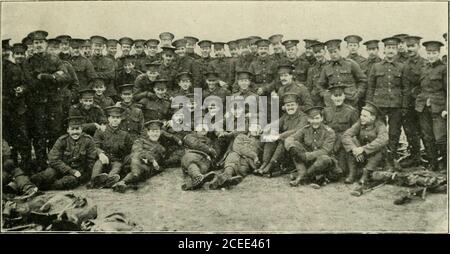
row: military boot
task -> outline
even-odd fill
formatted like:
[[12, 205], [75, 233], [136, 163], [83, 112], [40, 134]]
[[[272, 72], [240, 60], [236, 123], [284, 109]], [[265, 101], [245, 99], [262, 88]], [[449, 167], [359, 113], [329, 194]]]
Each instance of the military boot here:
[[114, 174], [110, 176], [109, 175], [106, 181], [105, 182], [104, 187], [106, 188], [110, 188], [120, 180], [120, 176], [118, 174]]
[[361, 185], [364, 185], [368, 183], [369, 177], [369, 170], [365, 168], [363, 170], [362, 176], [359, 182], [360, 182]]
[[51, 186], [50, 188], [53, 190], [67, 190], [72, 189], [78, 186], [78, 180], [73, 176], [65, 176], [60, 179], [56, 180]]
[[356, 167], [355, 165], [351, 165], [350, 167], [349, 165], [349, 174], [345, 180], [344, 181], [345, 184], [350, 184], [354, 182], [355, 182], [356, 178]]
[[253, 172], [255, 173], [253, 174], [258, 175], [263, 175], [263, 171], [266, 166], [267, 166], [268, 162], [263, 162], [261, 166]]
[[100, 173], [100, 174], [95, 176], [92, 180], [91, 186], [93, 187], [91, 188], [97, 188], [99, 189], [104, 187], [108, 178], [108, 174], [104, 173]]
[[296, 178], [289, 183], [291, 187], [296, 187], [301, 184], [304, 184], [306, 177], [306, 169], [304, 165], [302, 164], [297, 164], [296, 166], [298, 174]]
[[277, 161], [273, 160], [269, 162], [263, 170], [262, 172], [263, 176], [268, 177], [272, 177], [272, 174], [273, 170], [279, 166], [279, 163]]
[[398, 171], [401, 170], [401, 166], [399, 164], [395, 159], [392, 153], [388, 152], [386, 156], [385, 163], [385, 170], [392, 172]]
[[403, 160], [399, 163], [402, 168], [405, 168], [416, 167], [420, 165], [422, 160], [420, 154], [420, 152], [416, 152], [418, 153], [413, 153], [409, 156]]
[[127, 189], [128, 188], [127, 184], [123, 181], [120, 181], [118, 182], [112, 186], [113, 191], [115, 192], [124, 193]]

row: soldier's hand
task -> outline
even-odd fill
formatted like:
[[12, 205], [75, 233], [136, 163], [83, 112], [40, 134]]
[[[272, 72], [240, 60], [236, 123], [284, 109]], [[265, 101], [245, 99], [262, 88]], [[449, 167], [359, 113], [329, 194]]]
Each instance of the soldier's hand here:
[[258, 167], [260, 163], [259, 159], [257, 156], [254, 160], [255, 167], [256, 165]]
[[447, 111], [442, 111], [441, 115], [442, 117], [442, 118], [446, 119], [447, 117]]
[[100, 153], [99, 155], [99, 159], [103, 165], [109, 164], [109, 159], [104, 153]]
[[363, 162], [364, 160], [364, 155], [362, 154], [360, 154], [356, 156], [357, 163], [358, 162]]
[[152, 164], [154, 168], [154, 169], [159, 171], [160, 169], [160, 167], [156, 160], [153, 160]]
[[353, 149], [352, 148], [352, 152], [355, 157], [363, 153], [364, 151], [365, 150], [361, 147], [357, 147]]
[[260, 95], [264, 94], [263, 93], [263, 89], [262, 88], [258, 88], [257, 90], [257, 94]]
[[81, 173], [77, 170], [73, 170], [72, 174], [77, 178], [79, 178], [81, 175]]
[[121, 106], [121, 102], [119, 101], [117, 102], [116, 102], [115, 106], [119, 106], [120, 107]]
[[222, 87], [226, 87], [228, 84], [225, 82], [221, 80], [219, 80], [219, 85]]
[[106, 129], [106, 125], [103, 124], [99, 126], [99, 129], [104, 132]]
[[46, 81], [51, 81], [55, 80], [55, 76], [50, 74], [44, 73], [42, 73], [37, 76], [37, 77], [39, 80]]
[[148, 159], [144, 158], [141, 158], [142, 161], [146, 164], [148, 164]]

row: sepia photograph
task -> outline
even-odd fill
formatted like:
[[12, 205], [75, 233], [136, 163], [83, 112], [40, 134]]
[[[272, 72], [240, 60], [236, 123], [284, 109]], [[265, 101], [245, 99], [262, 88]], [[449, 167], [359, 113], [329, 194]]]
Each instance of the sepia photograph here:
[[[447, 1], [392, 2], [388, 1], [19, 1], [2, 1], [0, 6], [2, 51], [1, 86], [1, 199], [1, 233], [92, 232], [197, 233], [280, 233], [284, 234], [363, 233], [449, 233], [448, 158], [448, 81], [447, 42], [449, 5]], [[270, 248], [270, 241], [256, 238], [252, 241], [225, 242], [223, 246], [251, 246], [255, 248]], [[218, 244], [190, 242], [187, 237], [176, 248], [213, 249]]]

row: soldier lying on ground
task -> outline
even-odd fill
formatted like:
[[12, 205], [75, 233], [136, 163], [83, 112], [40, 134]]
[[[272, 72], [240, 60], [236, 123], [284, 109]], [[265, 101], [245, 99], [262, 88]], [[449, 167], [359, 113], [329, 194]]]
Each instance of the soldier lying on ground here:
[[207, 184], [209, 189], [216, 189], [233, 185], [240, 183], [244, 177], [256, 169], [260, 162], [259, 158], [262, 152], [262, 144], [259, 137], [261, 130], [260, 126], [257, 124], [249, 124], [247, 133], [238, 134], [233, 141], [231, 146], [224, 156], [224, 164], [222, 172], [211, 182]]
[[50, 167], [32, 176], [31, 181], [37, 185], [41, 189], [53, 189], [57, 190], [66, 189], [72, 189], [83, 183], [86, 183], [90, 178], [90, 172], [97, 158], [97, 152], [93, 138], [82, 131], [82, 127], [84, 123], [84, 117], [78, 116], [73, 116], [68, 118], [68, 133], [59, 138], [49, 153], [48, 159]]
[[133, 144], [131, 137], [126, 131], [120, 129], [120, 125], [124, 109], [118, 106], [112, 106], [105, 109], [108, 116], [108, 124], [106, 127], [105, 131], [97, 130], [94, 136], [94, 140], [98, 153], [99, 158], [93, 166], [91, 178], [90, 187], [95, 188], [104, 188], [102, 187], [110, 188], [120, 180], [120, 173], [127, 157], [131, 152], [131, 148]]

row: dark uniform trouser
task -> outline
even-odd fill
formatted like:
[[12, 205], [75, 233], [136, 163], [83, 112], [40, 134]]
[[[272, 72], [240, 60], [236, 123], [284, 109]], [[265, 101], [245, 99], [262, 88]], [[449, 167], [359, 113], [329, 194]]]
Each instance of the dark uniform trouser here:
[[14, 181], [17, 185], [19, 191], [22, 192], [26, 191], [30, 186], [32, 187], [34, 186], [27, 175], [26, 175], [22, 169], [14, 166], [14, 164], [13, 160], [9, 159], [4, 161], [3, 160], [2, 175], [2, 183], [3, 189], [9, 183], [14, 180]]
[[94, 165], [92, 171], [91, 179], [92, 179], [96, 176], [102, 173], [105, 169], [109, 170], [109, 171], [108, 175], [111, 176], [116, 175], [114, 174], [120, 175], [123, 163], [122, 162], [114, 161], [110, 161], [110, 163], [106, 165], [102, 164], [103, 163], [99, 160], [97, 160]]
[[263, 162], [265, 163], [272, 162], [270, 161], [277, 163], [275, 164], [283, 163], [284, 167], [286, 163], [287, 165], [289, 162], [286, 158], [285, 153], [286, 155], [286, 150], [284, 146], [284, 141], [280, 140], [279, 141], [273, 142], [268, 142], [264, 144], [263, 157]]
[[46, 189], [63, 190], [72, 189], [89, 180], [90, 175], [85, 173], [81, 169], [81, 174], [80, 179], [74, 176], [69, 174], [62, 174], [54, 168], [50, 167], [32, 176], [31, 177], [31, 181], [35, 184], [41, 189], [46, 190]]
[[420, 154], [420, 137], [421, 133], [420, 126], [420, 120], [419, 113], [413, 108], [409, 108], [407, 114], [403, 117], [402, 122], [404, 130], [412, 157], [421, 155]]
[[62, 133], [62, 128], [61, 128], [63, 120], [62, 117], [62, 101], [51, 101], [46, 103], [34, 103], [31, 108], [31, 112], [33, 119], [33, 146], [35, 150], [36, 158], [38, 165], [42, 167], [42, 166], [46, 165], [47, 156], [47, 152], [51, 149], [57, 139]]
[[330, 156], [326, 155], [320, 155], [315, 159], [311, 161], [301, 162], [294, 161], [296, 168], [299, 174], [306, 178], [310, 178], [315, 176], [321, 174], [327, 173], [331, 171], [333, 166], [334, 166], [334, 161]]
[[188, 175], [192, 178], [193, 178], [201, 174], [205, 174], [212, 170], [212, 165], [211, 161], [207, 159], [204, 155], [193, 152], [191, 152], [187, 151], [181, 160], [181, 164], [183, 172], [183, 173]]
[[446, 119], [442, 118], [440, 113], [432, 113], [430, 107], [424, 107], [423, 112], [419, 113], [420, 121], [420, 125], [422, 136], [427, 154], [430, 159], [430, 163], [435, 165], [437, 160], [437, 150], [444, 157], [444, 161], [446, 161], [447, 155], [446, 156], [447, 142], [447, 136]]
[[369, 172], [371, 171], [375, 171], [380, 164], [384, 161], [384, 155], [383, 151], [380, 151], [369, 155], [365, 155], [365, 160], [362, 162], [358, 162], [354, 156], [350, 154], [348, 156], [348, 166], [349, 170], [353, 170], [357, 174], [355, 175], [360, 175], [362, 172], [361, 167], [362, 167]]
[[399, 144], [399, 140], [401, 132], [402, 116], [401, 109], [399, 108], [386, 108], [384, 107], [380, 110], [385, 114], [385, 118], [387, 115], [388, 121], [387, 121], [389, 128], [388, 126], [389, 132], [389, 149], [393, 159], [397, 158], [397, 149]]
[[148, 164], [143, 161], [139, 156], [131, 156], [130, 171], [124, 178], [123, 181], [127, 184], [131, 183], [135, 183], [146, 180], [147, 179], [156, 173], [155, 169], [153, 167], [151, 160], [148, 161]]
[[235, 175], [245, 176], [249, 174], [251, 170], [251, 167], [249, 163], [247, 158], [244, 157], [233, 151], [231, 151], [227, 156], [225, 159], [224, 164], [224, 172], [227, 176], [231, 177]]

